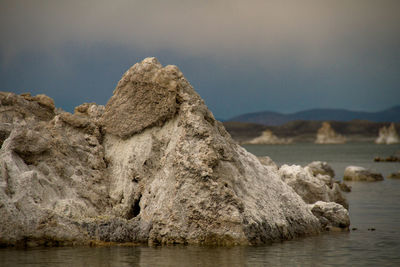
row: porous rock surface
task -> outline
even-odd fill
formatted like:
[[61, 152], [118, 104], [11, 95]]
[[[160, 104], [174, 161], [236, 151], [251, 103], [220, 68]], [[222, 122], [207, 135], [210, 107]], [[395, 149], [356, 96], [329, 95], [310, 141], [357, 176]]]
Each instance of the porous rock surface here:
[[348, 230], [350, 223], [349, 215], [348, 210], [338, 203], [330, 202], [317, 201], [316, 203], [310, 205], [311, 210], [314, 215], [318, 217], [323, 227], [327, 228], [327, 230], [337, 230], [343, 229]]
[[[326, 162], [320, 161], [314, 161], [312, 162], [306, 166], [312, 172], [313, 176], [318, 177], [324, 179], [328, 186], [332, 188], [332, 181], [337, 184], [342, 192], [351, 192], [351, 187], [349, 186], [345, 183], [339, 180], [334, 180], [332, 179], [336, 176], [335, 175], [333, 168]], [[323, 176], [318, 176], [319, 174]]]
[[178, 68], [171, 65], [164, 68], [153, 66], [160, 66], [155, 58], [147, 58], [140, 64], [136, 64], [127, 71], [119, 82], [112, 97], [108, 102], [102, 119], [105, 130], [109, 133], [125, 139], [144, 130], [145, 128], [153, 126], [159, 126], [169, 119], [173, 118], [179, 108], [180, 97], [178, 94], [187, 84]]
[[324, 227], [300, 196], [282, 180], [275, 165], [264, 165], [254, 156], [234, 142], [221, 124], [216, 120], [176, 66], [163, 67], [155, 58], [148, 58], [129, 69], [118, 84], [113, 96], [105, 107], [90, 103], [86, 103], [76, 108], [75, 113], [55, 112], [53, 102], [47, 97], [1, 93], [0, 117], [2, 125], [3, 142], [0, 153], [0, 244], [5, 245], [53, 245], [86, 244], [93, 241], [118, 242], [136, 242], [152, 244], [256, 244], [319, 233]]
[[260, 162], [264, 165], [270, 167], [271, 167], [275, 170], [278, 171], [279, 167], [278, 166], [270, 157], [266, 156], [260, 156], [262, 157], [257, 157]]
[[317, 132], [315, 143], [318, 144], [339, 144], [344, 143], [346, 142], [346, 138], [340, 134], [336, 133], [329, 123], [330, 122], [323, 122], [321, 127]]
[[370, 182], [384, 180], [382, 174], [374, 172], [363, 167], [357, 166], [349, 166], [345, 168], [343, 180], [350, 181], [372, 181]]
[[[284, 181], [296, 191], [296, 193], [300, 195], [306, 203], [311, 204], [315, 203], [318, 201], [331, 202], [335, 202], [343, 206], [347, 209], [348, 207], [348, 203], [344, 196], [342, 195], [339, 184], [334, 182], [333, 177], [325, 173], [331, 173], [330, 166], [325, 163], [319, 162], [314, 162], [304, 168], [298, 165], [282, 165], [279, 169], [279, 173]], [[324, 165], [324, 169], [320, 168]], [[321, 171], [325, 169], [325, 172]]]
[[327, 162], [318, 161], [314, 161], [310, 163], [305, 167], [308, 167], [314, 176], [317, 176], [318, 174], [322, 175], [326, 175], [332, 178], [334, 178], [335, 174], [333, 169], [332, 168]]

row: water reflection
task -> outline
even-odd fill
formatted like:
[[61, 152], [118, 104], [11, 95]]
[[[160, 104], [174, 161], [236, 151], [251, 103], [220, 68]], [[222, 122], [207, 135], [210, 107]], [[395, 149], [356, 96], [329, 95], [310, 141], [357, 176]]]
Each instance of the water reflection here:
[[400, 246], [398, 232], [394, 236], [365, 230], [361, 230], [348, 233], [332, 233], [319, 236], [299, 239], [265, 246], [220, 248], [187, 246], [153, 248], [149, 247], [119, 247], [97, 248], [61, 248], [21, 250], [7, 249], [0, 251], [0, 258], [1, 266], [136, 266], [269, 266], [319, 266], [324, 265], [347, 266], [363, 266], [367, 265], [386, 266], [400, 264]]

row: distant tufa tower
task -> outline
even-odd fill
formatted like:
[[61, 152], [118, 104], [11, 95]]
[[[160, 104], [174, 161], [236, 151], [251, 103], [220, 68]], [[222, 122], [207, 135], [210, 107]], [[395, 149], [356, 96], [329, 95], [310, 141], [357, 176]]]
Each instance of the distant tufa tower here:
[[323, 122], [321, 127], [317, 132], [315, 143], [318, 144], [341, 144], [346, 142], [346, 138], [343, 136], [335, 132], [329, 123], [330, 122]]
[[400, 141], [399, 135], [397, 133], [395, 126], [396, 125], [392, 122], [389, 127], [385, 127], [380, 128], [379, 133], [379, 135], [375, 141], [376, 144], [392, 144], [399, 143]]

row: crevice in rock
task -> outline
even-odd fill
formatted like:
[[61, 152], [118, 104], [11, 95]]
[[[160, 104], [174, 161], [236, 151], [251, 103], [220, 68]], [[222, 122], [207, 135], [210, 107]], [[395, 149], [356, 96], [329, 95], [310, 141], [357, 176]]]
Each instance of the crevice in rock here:
[[4, 142], [9, 136], [11, 132], [12, 131], [8, 131], [0, 130], [0, 150]]
[[136, 217], [140, 214], [140, 201], [142, 196], [141, 193], [137, 199], [135, 199], [135, 200], [131, 207], [131, 208], [128, 213], [127, 218], [129, 220]]
[[26, 165], [34, 165], [35, 161], [35, 155], [32, 153], [28, 152], [14, 151], [17, 155], [17, 156], [21, 158]]

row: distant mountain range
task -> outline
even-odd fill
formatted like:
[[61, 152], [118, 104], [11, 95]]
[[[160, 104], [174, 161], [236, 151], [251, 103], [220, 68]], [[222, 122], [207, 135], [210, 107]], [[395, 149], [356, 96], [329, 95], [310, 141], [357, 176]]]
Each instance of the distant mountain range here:
[[[240, 143], [245, 142], [260, 136], [264, 130], [269, 130], [271, 131], [280, 138], [289, 138], [293, 139], [293, 142], [314, 142], [318, 129], [322, 126], [322, 121], [310, 120], [298, 120], [296, 121], [292, 121], [279, 126], [270, 126], [252, 123], [235, 121], [223, 122], [226, 129], [234, 139]], [[338, 133], [345, 136], [349, 142], [373, 142], [379, 134], [379, 129], [384, 126], [388, 127], [391, 123], [387, 122], [374, 122], [363, 120], [353, 120], [348, 122], [340, 121], [329, 121], [333, 129]], [[396, 130], [397, 129], [399, 133], [400, 123], [395, 123]]]
[[400, 105], [378, 112], [369, 112], [353, 111], [342, 109], [310, 109], [294, 113], [286, 114], [269, 111], [243, 114], [232, 118], [226, 121], [246, 122], [272, 126], [276, 126], [284, 124], [288, 122], [299, 120], [334, 121], [341, 121], [364, 120], [375, 122], [400, 122]]

